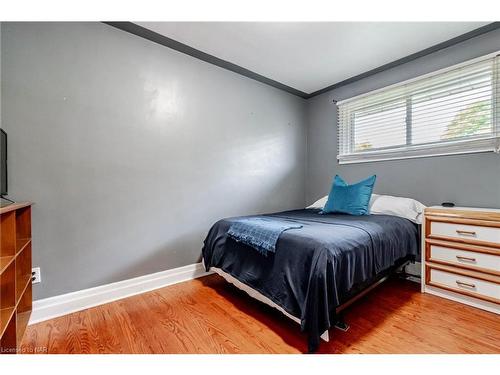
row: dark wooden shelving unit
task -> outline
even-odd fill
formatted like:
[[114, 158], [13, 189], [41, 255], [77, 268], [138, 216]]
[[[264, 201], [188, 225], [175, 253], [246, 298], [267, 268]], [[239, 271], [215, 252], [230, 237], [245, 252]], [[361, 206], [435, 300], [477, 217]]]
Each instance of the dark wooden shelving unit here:
[[16, 203], [0, 208], [0, 354], [16, 354], [28, 323], [32, 308], [32, 292], [31, 269], [32, 250], [31, 243], [31, 202]]

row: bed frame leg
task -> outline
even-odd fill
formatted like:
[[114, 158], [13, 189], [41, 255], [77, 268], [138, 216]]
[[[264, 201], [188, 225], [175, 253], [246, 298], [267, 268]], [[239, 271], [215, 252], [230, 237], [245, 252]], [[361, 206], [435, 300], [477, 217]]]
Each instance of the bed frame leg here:
[[348, 331], [350, 327], [349, 324], [346, 323], [343, 315], [339, 315], [338, 314], [337, 319], [334, 325], [335, 328], [340, 330], [344, 332]]

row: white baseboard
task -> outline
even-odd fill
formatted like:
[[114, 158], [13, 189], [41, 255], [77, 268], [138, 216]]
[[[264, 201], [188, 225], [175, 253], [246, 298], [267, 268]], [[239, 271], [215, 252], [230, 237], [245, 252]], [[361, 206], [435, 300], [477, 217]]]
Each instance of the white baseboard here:
[[33, 310], [30, 318], [29, 325], [50, 319], [110, 302], [156, 289], [177, 283], [190, 280], [208, 275], [213, 272], [206, 272], [201, 262], [190, 265], [113, 283], [70, 293], [39, 300], [33, 302]]

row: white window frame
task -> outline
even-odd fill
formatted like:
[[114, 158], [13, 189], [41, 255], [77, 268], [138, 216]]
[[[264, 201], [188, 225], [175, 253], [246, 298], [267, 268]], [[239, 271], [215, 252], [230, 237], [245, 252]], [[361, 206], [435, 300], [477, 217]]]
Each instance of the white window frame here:
[[[405, 159], [487, 152], [500, 152], [500, 103], [496, 103], [500, 100], [500, 60], [500, 50], [493, 53], [423, 75], [353, 97], [336, 103], [338, 117], [337, 121], [338, 143], [338, 153], [337, 157], [339, 164], [348, 164], [390, 160]], [[400, 88], [411, 83], [435, 76], [482, 61], [495, 58], [497, 56], [497, 66], [493, 70], [493, 85], [492, 89], [493, 97], [492, 123], [493, 127], [492, 135], [445, 142], [440, 142], [417, 145], [408, 144], [408, 136], [411, 136], [411, 126], [407, 127], [407, 144], [400, 147], [373, 149], [374, 150], [353, 151], [354, 138], [352, 133], [354, 113], [350, 113], [345, 117], [350, 119], [344, 122], [340, 117], [342, 105], [376, 94], [393, 89]]]

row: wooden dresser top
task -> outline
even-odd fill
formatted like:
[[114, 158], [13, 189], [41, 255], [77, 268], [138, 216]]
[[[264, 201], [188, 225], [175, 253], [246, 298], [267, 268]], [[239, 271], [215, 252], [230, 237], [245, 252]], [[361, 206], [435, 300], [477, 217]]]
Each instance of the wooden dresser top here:
[[500, 209], [483, 208], [463, 207], [451, 207], [451, 208], [439, 206], [433, 206], [425, 209], [425, 215], [437, 217], [461, 218], [466, 219], [486, 220], [491, 221], [500, 221]]
[[22, 208], [30, 206], [34, 203], [31, 202], [16, 202], [0, 208], [0, 214], [8, 213], [9, 212]]

